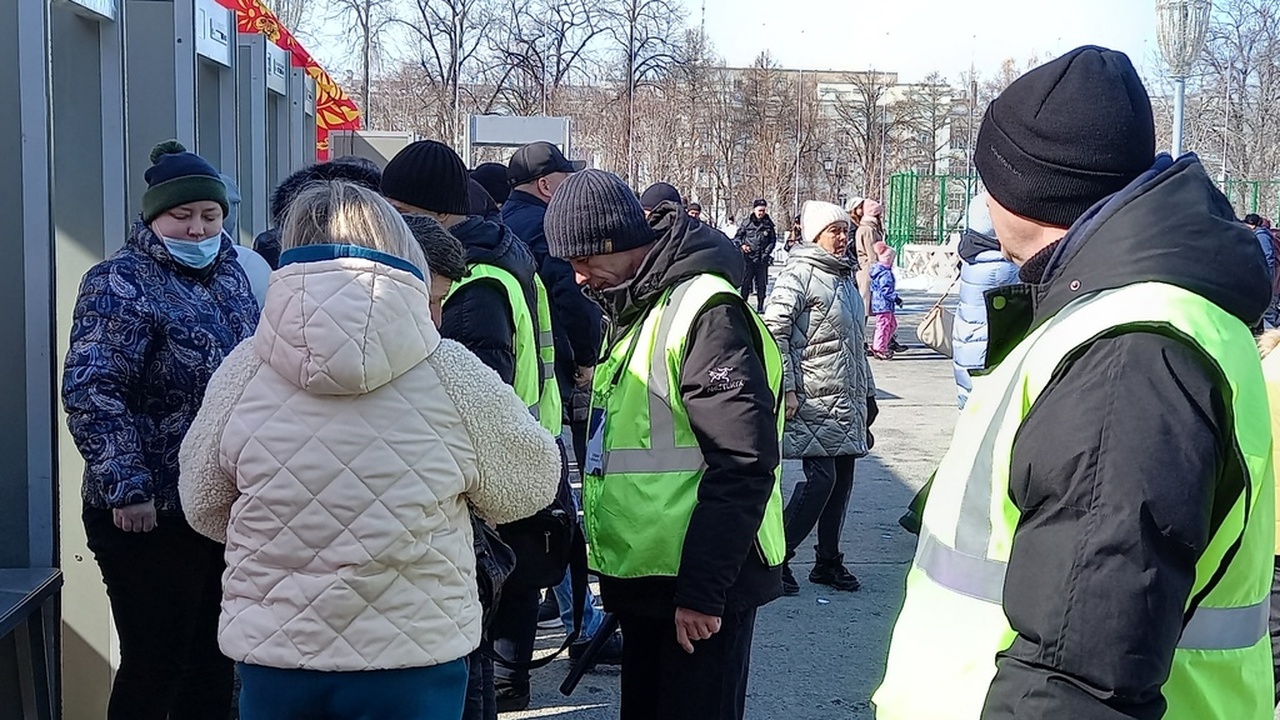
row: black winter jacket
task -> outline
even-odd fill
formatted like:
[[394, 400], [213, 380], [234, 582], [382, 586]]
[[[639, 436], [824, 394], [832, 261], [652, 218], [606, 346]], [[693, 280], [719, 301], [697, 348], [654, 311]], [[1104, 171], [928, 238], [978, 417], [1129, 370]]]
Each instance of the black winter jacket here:
[[[1060, 367], [1028, 413], [1013, 446], [1009, 496], [1021, 512], [1005, 579], [1003, 606], [1017, 635], [1011, 647], [997, 657], [997, 670], [982, 716], [985, 720], [1023, 718], [1113, 720], [1162, 717], [1167, 704], [1159, 689], [1168, 677], [1199, 559], [1215, 526], [1243, 488], [1243, 470], [1232, 448], [1229, 393], [1212, 358], [1162, 328], [1131, 328], [1100, 337]], [[1251, 326], [1267, 308], [1271, 289], [1259, 246], [1193, 155], [1174, 162], [1162, 156], [1154, 169], [1078, 221], [1065, 238], [1023, 266], [1024, 283], [987, 292], [990, 339], [988, 365], [996, 364], [1029, 332], [1082, 294], [1156, 280], [1192, 290]]]
[[[443, 336], [457, 341], [476, 355], [508, 384], [513, 384], [515, 373], [514, 322], [511, 307], [502, 286], [495, 280], [472, 281], [457, 289], [443, 305], [440, 331]], [[448, 230], [463, 244], [468, 265], [479, 263], [493, 265], [511, 272], [520, 284], [530, 308], [536, 308], [536, 292], [533, 281], [535, 271], [533, 259], [524, 244], [503, 225], [473, 216]]]
[[556, 352], [556, 376], [565, 406], [569, 408], [574, 386], [574, 374], [577, 366], [594, 367], [598, 362], [601, 343], [601, 308], [585, 295], [577, 283], [573, 269], [567, 261], [551, 255], [545, 236], [544, 223], [547, 205], [535, 196], [515, 189], [502, 208], [502, 217], [507, 226], [524, 241], [534, 257], [538, 272], [548, 293]]
[[759, 219], [752, 213], [740, 226], [733, 240], [738, 249], [745, 245], [751, 247], [750, 251], [742, 256], [753, 262], [768, 262], [771, 257], [777, 242], [777, 231], [771, 216], [767, 215]]
[[[716, 616], [748, 610], [767, 603], [781, 594], [781, 571], [763, 564], [755, 543], [780, 457], [776, 420], [780, 405], [770, 388], [762, 359], [763, 341], [747, 307], [737, 295], [704, 310], [693, 323], [680, 385], [681, 396], [708, 466], [698, 488], [698, 501], [689, 524], [678, 576], [629, 579], [601, 577], [602, 596], [609, 611], [664, 617], [672, 616], [677, 606]], [[736, 288], [743, 279], [739, 250], [724, 242], [723, 234], [689, 218], [677, 205], [659, 206], [649, 219], [659, 238], [632, 281], [602, 293], [602, 303], [617, 328], [614, 338], [622, 337], [633, 324], [640, 321], [666, 289], [703, 272], [719, 274]], [[712, 369], [719, 377], [727, 367], [730, 380], [711, 380]]]

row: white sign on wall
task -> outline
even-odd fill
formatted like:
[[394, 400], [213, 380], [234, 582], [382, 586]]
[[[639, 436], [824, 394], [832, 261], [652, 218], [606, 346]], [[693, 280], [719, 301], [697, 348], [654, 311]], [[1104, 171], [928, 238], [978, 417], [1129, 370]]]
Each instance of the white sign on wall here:
[[229, 19], [231, 11], [214, 0], [198, 0], [196, 16], [196, 48], [199, 55], [214, 61], [226, 67], [232, 67], [231, 46], [232, 30]]
[[73, 5], [89, 11], [95, 15], [104, 18], [114, 21], [117, 17], [117, 0], [67, 0]]

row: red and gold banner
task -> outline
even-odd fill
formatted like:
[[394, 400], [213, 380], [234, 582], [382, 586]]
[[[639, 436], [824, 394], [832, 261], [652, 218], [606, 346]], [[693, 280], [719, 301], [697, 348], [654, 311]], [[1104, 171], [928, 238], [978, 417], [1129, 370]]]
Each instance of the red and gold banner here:
[[361, 111], [328, 74], [303, 47], [292, 34], [260, 0], [217, 0], [221, 4], [237, 13], [237, 32], [262, 34], [278, 46], [289, 52], [294, 66], [303, 68], [316, 82], [317, 155], [319, 159], [327, 159], [329, 154], [329, 132], [333, 130], [355, 130], [360, 128]]

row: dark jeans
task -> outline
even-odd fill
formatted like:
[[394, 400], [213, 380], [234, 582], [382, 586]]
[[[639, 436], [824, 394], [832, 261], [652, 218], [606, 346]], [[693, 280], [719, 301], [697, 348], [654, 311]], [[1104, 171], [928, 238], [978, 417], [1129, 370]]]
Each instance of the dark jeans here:
[[819, 559], [835, 559], [840, 553], [840, 538], [854, 479], [855, 460], [853, 456], [805, 458], [802, 465], [806, 480], [798, 483], [784, 511], [785, 534], [788, 558], [792, 557], [799, 546], [817, 525], [818, 529], [817, 555]]
[[662, 618], [622, 614], [618, 618], [624, 636], [620, 720], [742, 720], [744, 712], [756, 610], [723, 616], [721, 630], [710, 639], [695, 643], [695, 653], [687, 654], [677, 642], [673, 615]]
[[[342, 672], [327, 672], [299, 669], [283, 669], [244, 664], [239, 665], [242, 682], [240, 720], [347, 720], [353, 718], [364, 720], [437, 720], [460, 717], [468, 672], [465, 660], [460, 659], [439, 665], [401, 669]], [[185, 715], [174, 715], [172, 720], [184, 720]], [[224, 711], [220, 720], [226, 720], [228, 713]]]
[[1273, 586], [1270, 601], [1270, 611], [1269, 626], [1273, 655], [1273, 663], [1276, 679], [1275, 694], [1276, 704], [1280, 706], [1280, 557], [1277, 557], [1273, 579]]
[[222, 592], [221, 577], [225, 567], [223, 546], [196, 533], [180, 516], [160, 516], [157, 527], [149, 533], [127, 533], [115, 527], [111, 510], [86, 508], [82, 514], [90, 550], [94, 553], [105, 583], [120, 644], [120, 667], [115, 677], [107, 713], [108, 720], [227, 720], [232, 702], [233, 664], [218, 648], [217, 635]]
[[768, 262], [766, 258], [756, 261], [744, 257], [745, 269], [745, 276], [741, 290], [743, 299], [746, 300], [751, 293], [754, 285], [756, 296], [757, 311], [762, 313], [768, 286]]
[[494, 665], [491, 659], [484, 656], [481, 650], [477, 650], [467, 657], [468, 667], [468, 679], [462, 720], [497, 720], [497, 709], [494, 682]]
[[[494, 648], [504, 658], [517, 662], [527, 662], [532, 659], [536, 638], [541, 589], [530, 589], [504, 587], [500, 603], [495, 611], [491, 633], [494, 640]], [[529, 675], [527, 670], [514, 670], [495, 663], [494, 672], [495, 680], [512, 686], [521, 693], [528, 691]]]

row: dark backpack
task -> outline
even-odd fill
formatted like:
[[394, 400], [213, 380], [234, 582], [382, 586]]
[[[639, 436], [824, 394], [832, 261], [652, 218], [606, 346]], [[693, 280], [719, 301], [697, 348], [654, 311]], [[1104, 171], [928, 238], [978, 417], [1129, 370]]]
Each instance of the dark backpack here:
[[540, 590], [558, 585], [563, 579], [572, 557], [574, 538], [578, 524], [570, 487], [567, 455], [563, 444], [559, 443], [562, 462], [561, 476], [556, 496], [551, 504], [530, 517], [498, 526], [498, 535], [513, 552], [516, 560], [514, 569], [505, 581], [507, 587], [525, 590]]

